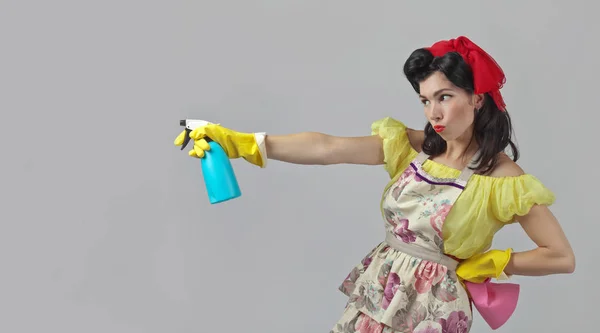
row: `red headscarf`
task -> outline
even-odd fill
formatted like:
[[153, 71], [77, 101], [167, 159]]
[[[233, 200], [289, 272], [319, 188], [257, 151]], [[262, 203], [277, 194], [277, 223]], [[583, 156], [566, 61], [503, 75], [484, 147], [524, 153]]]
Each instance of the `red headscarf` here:
[[494, 59], [482, 49], [466, 37], [461, 36], [454, 39], [444, 40], [434, 43], [431, 47], [427, 48], [435, 57], [444, 55], [448, 52], [458, 52], [462, 57], [472, 68], [474, 79], [474, 93], [478, 94], [483, 93], [489, 93], [500, 110], [506, 111], [505, 105], [500, 90], [506, 81], [506, 79], [503, 71]]

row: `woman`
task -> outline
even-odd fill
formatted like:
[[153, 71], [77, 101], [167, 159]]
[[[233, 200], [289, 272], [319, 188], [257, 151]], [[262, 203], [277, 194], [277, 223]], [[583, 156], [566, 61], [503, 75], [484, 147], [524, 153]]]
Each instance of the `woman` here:
[[[491, 283], [490, 278], [501, 279], [513, 275], [537, 276], [573, 272], [575, 265], [574, 254], [558, 222], [548, 208], [554, 201], [554, 195], [534, 176], [526, 173], [517, 165], [518, 151], [511, 139], [512, 127], [500, 90], [505, 81], [504, 72], [490, 56], [466, 37], [440, 41], [429, 47], [415, 50], [404, 64], [404, 72], [423, 104], [427, 124], [423, 131], [408, 128], [401, 122], [390, 117], [373, 122], [371, 137], [339, 137], [309, 132], [286, 135], [267, 135], [263, 133], [240, 133], [213, 123], [189, 133], [195, 144], [190, 156], [201, 158], [209, 147], [203, 137], [209, 137], [221, 144], [231, 159], [241, 157], [260, 167], [266, 167], [267, 158], [291, 163], [328, 165], [342, 163], [376, 165], [383, 164], [391, 179], [385, 187], [381, 202], [386, 234], [385, 240], [371, 251], [350, 273], [339, 288], [350, 298], [342, 315], [331, 333], [372, 332], [468, 332], [472, 323], [472, 303], [493, 329], [500, 327], [511, 315], [516, 305], [518, 285], [507, 283]], [[489, 250], [494, 234], [505, 225], [517, 221], [537, 245], [536, 249], [515, 253], [511, 250]], [[511, 146], [513, 160], [504, 153], [506, 146]], [[181, 133], [174, 142], [180, 146], [185, 134]]]

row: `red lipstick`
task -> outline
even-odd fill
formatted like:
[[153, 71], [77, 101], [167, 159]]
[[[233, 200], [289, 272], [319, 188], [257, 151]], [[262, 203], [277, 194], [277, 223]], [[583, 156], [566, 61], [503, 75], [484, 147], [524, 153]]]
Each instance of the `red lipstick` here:
[[442, 132], [445, 128], [445, 126], [440, 125], [436, 125], [432, 127], [434, 128], [434, 130], [439, 133], [440, 132]]

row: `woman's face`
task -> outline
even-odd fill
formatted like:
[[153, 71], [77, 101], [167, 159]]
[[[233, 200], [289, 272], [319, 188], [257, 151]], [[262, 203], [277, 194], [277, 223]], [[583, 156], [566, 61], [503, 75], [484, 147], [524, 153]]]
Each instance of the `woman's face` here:
[[483, 102], [483, 95], [478, 95], [470, 94], [450, 82], [443, 73], [435, 72], [420, 83], [420, 99], [424, 106], [424, 112], [426, 117], [435, 130], [444, 140], [448, 141], [455, 140], [463, 135], [467, 130], [471, 130], [475, 114], [473, 109], [480, 108]]

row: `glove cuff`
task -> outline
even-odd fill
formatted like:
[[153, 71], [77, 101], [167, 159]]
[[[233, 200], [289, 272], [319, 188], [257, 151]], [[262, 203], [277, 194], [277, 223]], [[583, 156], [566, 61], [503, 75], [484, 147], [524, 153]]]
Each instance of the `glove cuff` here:
[[261, 168], [266, 168], [268, 159], [267, 155], [266, 142], [265, 144], [266, 133], [264, 132], [257, 132], [259, 133], [254, 133], [254, 137], [256, 142], [258, 146], [261, 159]]

